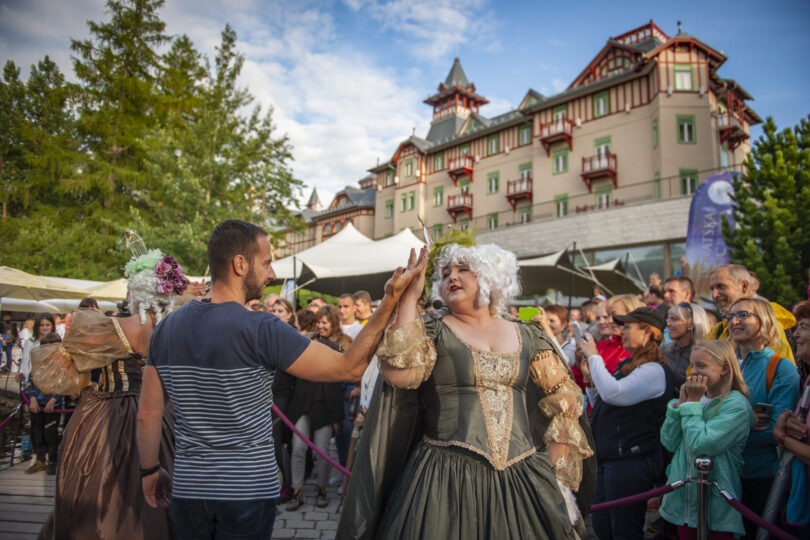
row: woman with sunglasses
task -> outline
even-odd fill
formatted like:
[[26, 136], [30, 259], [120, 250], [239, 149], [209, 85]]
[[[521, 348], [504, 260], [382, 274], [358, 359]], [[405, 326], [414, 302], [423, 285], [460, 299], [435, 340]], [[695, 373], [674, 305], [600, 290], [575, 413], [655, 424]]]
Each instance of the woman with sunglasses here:
[[[773, 439], [773, 429], [776, 420], [785, 409], [792, 411], [799, 399], [799, 377], [797, 369], [790, 360], [779, 356], [771, 347], [779, 342], [782, 329], [771, 306], [767, 301], [756, 298], [742, 298], [733, 303], [724, 319], [728, 326], [730, 339], [734, 342], [745, 382], [749, 390], [749, 400], [754, 410], [755, 424], [749, 436], [743, 453], [742, 488], [742, 503], [761, 516], [778, 466], [777, 442]], [[753, 538], [756, 531], [756, 525], [745, 519], [746, 538]]]
[[704, 309], [696, 304], [682, 302], [668, 309], [667, 327], [671, 341], [661, 346], [661, 350], [672, 372], [676, 394], [686, 379], [686, 373], [690, 363], [690, 357], [693, 344], [704, 339], [710, 327], [708, 318]]

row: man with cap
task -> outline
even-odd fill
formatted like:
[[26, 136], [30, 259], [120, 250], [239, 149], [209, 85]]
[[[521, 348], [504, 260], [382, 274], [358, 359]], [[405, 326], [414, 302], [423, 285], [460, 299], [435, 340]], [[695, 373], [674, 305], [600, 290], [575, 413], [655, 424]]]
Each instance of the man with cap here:
[[[642, 306], [624, 316], [613, 316], [616, 323], [622, 326], [622, 346], [632, 354], [619, 364], [614, 375], [607, 370], [590, 334], [585, 334], [580, 345], [588, 360], [582, 362], [588, 397], [593, 406], [591, 421], [598, 464], [595, 504], [621, 498], [652, 489], [665, 466], [659, 436], [665, 418], [667, 401], [672, 397], [672, 376], [659, 347], [666, 322], [657, 310]], [[646, 502], [640, 502], [593, 514], [593, 526], [600, 539], [613, 538], [639, 538], [643, 536]]]

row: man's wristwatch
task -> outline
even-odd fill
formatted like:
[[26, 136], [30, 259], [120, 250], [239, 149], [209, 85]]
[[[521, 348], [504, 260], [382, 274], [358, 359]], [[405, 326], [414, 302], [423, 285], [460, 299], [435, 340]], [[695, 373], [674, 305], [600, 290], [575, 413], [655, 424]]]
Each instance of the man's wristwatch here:
[[140, 463], [139, 464], [139, 469], [140, 477], [143, 478], [151, 475], [158, 471], [160, 468], [160, 463], [158, 462], [157, 464], [152, 467], [145, 469], [142, 467]]

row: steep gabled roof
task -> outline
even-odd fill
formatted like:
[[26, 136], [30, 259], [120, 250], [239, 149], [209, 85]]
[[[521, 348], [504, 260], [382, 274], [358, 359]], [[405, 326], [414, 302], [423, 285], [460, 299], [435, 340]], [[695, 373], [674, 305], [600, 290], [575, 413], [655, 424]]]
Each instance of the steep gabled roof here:
[[322, 205], [317, 193], [317, 189], [313, 188], [311, 195], [306, 205], [307, 208], [316, 208]]
[[449, 139], [456, 136], [465, 122], [465, 119], [453, 114], [451, 114], [441, 119], [433, 121], [426, 138], [429, 142], [438, 143]]
[[530, 88], [527, 93], [521, 101], [517, 109], [522, 109], [524, 108], [546, 100], [547, 98], [542, 94]]
[[461, 66], [459, 58], [456, 57], [450, 71], [443, 84], [447, 88], [457, 87], [464, 88], [469, 88], [470, 84]]

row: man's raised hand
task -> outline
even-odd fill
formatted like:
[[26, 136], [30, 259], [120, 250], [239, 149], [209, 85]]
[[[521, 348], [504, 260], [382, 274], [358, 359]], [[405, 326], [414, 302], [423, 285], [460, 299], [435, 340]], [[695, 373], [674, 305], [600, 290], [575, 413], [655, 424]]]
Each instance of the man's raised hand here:
[[405, 268], [399, 267], [385, 285], [385, 294], [391, 297], [394, 301], [398, 301], [407, 290], [410, 294], [418, 290], [417, 298], [424, 286], [425, 272], [428, 259], [428, 249], [425, 245], [421, 250], [417, 258], [415, 250], [411, 249], [407, 266]]

